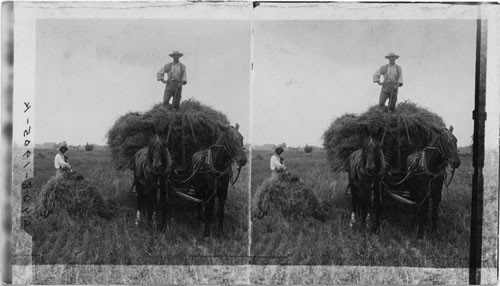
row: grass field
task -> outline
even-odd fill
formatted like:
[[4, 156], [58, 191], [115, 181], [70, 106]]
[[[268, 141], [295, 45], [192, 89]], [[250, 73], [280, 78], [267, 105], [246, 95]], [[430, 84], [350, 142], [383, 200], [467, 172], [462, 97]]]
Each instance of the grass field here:
[[[462, 165], [457, 171], [449, 190], [443, 189], [443, 200], [440, 206], [438, 234], [434, 235], [427, 230], [425, 240], [416, 240], [416, 227], [412, 222], [411, 209], [407, 206], [385, 198], [381, 228], [377, 234], [366, 233], [362, 228], [349, 228], [350, 197], [345, 195], [346, 175], [333, 173], [328, 170], [324, 152], [318, 151], [308, 154], [293, 151], [283, 153], [289, 170], [300, 177], [326, 205], [329, 218], [326, 222], [309, 219], [298, 221], [287, 221], [277, 212], [252, 222], [251, 262], [257, 264], [390, 266], [449, 267], [468, 267], [472, 165], [470, 155], [462, 155]], [[115, 264], [119, 265], [226, 264], [245, 264], [250, 261], [246, 258], [248, 246], [248, 167], [244, 169], [235, 187], [230, 186], [224, 224], [225, 234], [204, 239], [202, 235], [203, 225], [198, 219], [195, 205], [176, 197], [171, 198], [167, 232], [154, 232], [147, 226], [134, 226], [136, 195], [129, 192], [132, 181], [132, 171], [117, 171], [113, 169], [109, 151], [103, 150], [89, 152], [70, 150], [67, 154], [73, 167], [95, 186], [103, 196], [120, 206], [115, 219], [107, 220], [94, 218], [65, 223], [58, 216], [33, 222], [28, 231], [33, 235], [33, 264]], [[32, 195], [35, 199], [43, 184], [54, 174], [53, 163], [54, 150], [36, 149]], [[269, 175], [269, 152], [253, 151], [252, 156], [252, 169], [251, 188], [252, 194]]]
[[[244, 168], [235, 186], [230, 186], [225, 209], [224, 234], [203, 238], [203, 224], [198, 218], [195, 204], [172, 196], [169, 205], [171, 211], [168, 216], [168, 228], [164, 233], [152, 231], [150, 226], [135, 226], [136, 193], [129, 193], [133, 177], [132, 171], [117, 171], [113, 169], [109, 150], [104, 150], [88, 152], [75, 150], [69, 150], [67, 154], [74, 170], [80, 173], [96, 187], [104, 197], [117, 203], [119, 209], [115, 219], [108, 220], [97, 218], [78, 220], [71, 223], [62, 223], [63, 218], [51, 216], [32, 222], [28, 229], [33, 239], [33, 264], [112, 264], [131, 265], [206, 264], [244, 264], [248, 261], [240, 256], [247, 255], [248, 245], [248, 168]], [[43, 184], [56, 173], [52, 162], [57, 151], [51, 150], [36, 149], [33, 184], [30, 194], [35, 200]], [[215, 234], [215, 225], [212, 226]]]
[[[456, 171], [455, 176], [448, 190], [443, 189], [443, 197], [440, 205], [437, 234], [430, 234], [430, 228], [426, 228], [426, 237], [422, 240], [416, 240], [416, 225], [412, 223], [411, 207], [384, 198], [382, 223], [378, 233], [372, 234], [359, 227], [349, 228], [351, 208], [350, 197], [345, 194], [347, 182], [346, 174], [335, 174], [328, 170], [325, 153], [318, 151], [308, 154], [301, 152], [290, 151], [283, 154], [288, 170], [297, 175], [315, 191], [317, 195], [328, 207], [329, 220], [323, 223], [317, 220], [288, 221], [278, 212], [266, 217], [252, 221], [252, 234], [251, 253], [256, 264], [325, 265], [392, 266], [439, 267], [468, 267], [471, 186], [473, 170], [470, 155], [461, 155], [462, 164]], [[252, 174], [251, 179], [252, 195], [265, 179], [270, 176], [269, 165], [270, 152], [254, 151], [252, 155]]]

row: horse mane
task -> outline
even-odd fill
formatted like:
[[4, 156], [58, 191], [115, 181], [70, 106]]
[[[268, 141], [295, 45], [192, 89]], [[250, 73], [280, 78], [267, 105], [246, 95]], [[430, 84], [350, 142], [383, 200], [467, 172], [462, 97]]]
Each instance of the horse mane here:
[[[237, 151], [235, 151], [235, 148], [238, 144], [237, 139], [238, 141], [237, 135], [239, 135], [239, 133], [234, 127], [230, 126], [229, 128], [220, 134], [219, 133], [219, 137], [217, 140], [218, 144], [222, 145], [226, 148], [229, 153], [229, 155], [231, 158], [237, 155]], [[238, 133], [234, 136], [230, 136], [232, 135], [230, 134], [234, 132]]]

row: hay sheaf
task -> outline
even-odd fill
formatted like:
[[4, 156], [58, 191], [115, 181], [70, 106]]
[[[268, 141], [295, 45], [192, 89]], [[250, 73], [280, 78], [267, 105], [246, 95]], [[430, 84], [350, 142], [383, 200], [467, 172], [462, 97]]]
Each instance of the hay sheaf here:
[[195, 100], [190, 99], [181, 103], [179, 110], [175, 112], [161, 104], [157, 104], [150, 110], [144, 113], [131, 112], [120, 117], [108, 132], [107, 137], [107, 144], [110, 146], [112, 154], [112, 161], [117, 169], [128, 169], [133, 167], [133, 158], [136, 151], [147, 145], [151, 136], [151, 126], [154, 126], [156, 130], [164, 131], [164, 136], [169, 138], [168, 145], [174, 161], [178, 163], [183, 162], [182, 153], [182, 138], [184, 134], [184, 143], [186, 155], [186, 160], [190, 160], [191, 155], [195, 152], [201, 149], [207, 148], [214, 143], [221, 131], [221, 126], [227, 126], [229, 122], [226, 116], [222, 113]]
[[35, 211], [35, 215], [46, 217], [48, 216], [61, 214], [66, 215], [74, 219], [86, 219], [90, 217], [102, 217], [110, 220], [114, 214], [114, 208], [112, 204], [108, 203], [96, 189], [86, 180], [81, 177], [71, 173], [67, 173], [62, 176], [52, 176], [42, 188], [34, 207]]
[[[445, 127], [443, 119], [438, 115], [411, 102], [406, 101], [398, 104], [395, 112], [390, 113], [376, 106], [372, 106], [364, 113], [359, 115], [351, 114], [346, 114], [336, 119], [323, 134], [323, 145], [327, 152], [327, 158], [330, 168], [334, 171], [340, 171], [344, 170], [347, 159], [350, 154], [357, 149], [361, 148], [364, 142], [368, 137], [372, 133], [380, 139], [384, 138], [382, 148], [387, 161], [390, 166], [404, 166], [406, 157], [413, 152], [420, 150], [429, 145], [434, 135]], [[398, 145], [401, 153], [400, 162], [397, 161], [397, 153]]]
[[256, 192], [254, 198], [252, 213], [253, 218], [261, 218], [273, 212], [281, 212], [284, 218], [289, 219], [301, 219], [311, 217], [318, 219], [322, 221], [326, 220], [327, 216], [323, 210], [319, 199], [314, 192], [303, 183], [297, 176], [290, 174], [280, 174], [275, 178], [270, 178], [263, 182]]

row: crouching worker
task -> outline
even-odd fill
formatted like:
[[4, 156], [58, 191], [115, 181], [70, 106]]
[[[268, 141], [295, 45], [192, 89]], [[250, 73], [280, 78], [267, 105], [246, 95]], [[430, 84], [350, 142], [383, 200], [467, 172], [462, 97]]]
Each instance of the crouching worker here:
[[72, 171], [71, 166], [68, 162], [68, 160], [65, 154], [68, 149], [66, 142], [62, 142], [58, 149], [58, 153], [55, 155], [54, 162], [54, 166], [56, 170], [56, 177], [62, 177], [65, 172], [70, 172]]
[[287, 169], [284, 163], [284, 159], [280, 156], [284, 151], [284, 147], [283, 145], [279, 145], [275, 148], [275, 152], [273, 155], [270, 160], [270, 168], [272, 172], [271, 178], [275, 178], [281, 173], [286, 173]]

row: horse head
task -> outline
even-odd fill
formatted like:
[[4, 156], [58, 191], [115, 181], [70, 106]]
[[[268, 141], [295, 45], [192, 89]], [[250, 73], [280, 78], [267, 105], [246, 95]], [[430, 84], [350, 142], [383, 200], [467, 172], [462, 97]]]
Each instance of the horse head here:
[[451, 165], [454, 169], [459, 167], [461, 163], [458, 153], [457, 146], [457, 138], [453, 134], [453, 126], [450, 125], [449, 129], [444, 128], [439, 134], [433, 141], [434, 141], [432, 145], [436, 147], [443, 158], [447, 162]]
[[149, 162], [151, 162], [151, 168], [153, 173], [157, 175], [170, 172], [172, 167], [172, 162], [169, 150], [168, 150], [166, 142], [163, 135], [164, 135], [165, 131], [157, 131], [153, 125], [151, 128], [152, 135], [148, 147], [148, 152]]
[[[380, 176], [385, 170], [386, 164], [383, 152], [381, 148], [381, 143], [373, 136], [371, 132], [369, 132], [369, 136], [362, 148], [362, 162], [364, 167], [368, 174], [375, 175], [377, 172]], [[377, 132], [381, 134], [381, 129]]]
[[222, 145], [227, 152], [230, 158], [236, 162], [240, 167], [245, 165], [247, 162], [247, 158], [243, 141], [243, 137], [239, 131], [239, 125], [237, 122], [234, 127], [232, 126], [227, 127], [227, 126], [222, 127], [223, 132], [217, 141], [217, 145]]

